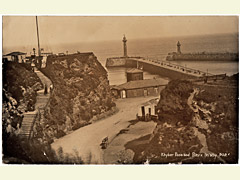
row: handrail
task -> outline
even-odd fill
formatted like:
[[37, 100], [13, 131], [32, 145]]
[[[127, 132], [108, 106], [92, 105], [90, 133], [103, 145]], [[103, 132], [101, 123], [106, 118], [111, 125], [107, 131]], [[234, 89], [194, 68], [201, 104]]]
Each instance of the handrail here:
[[139, 59], [144, 57], [138, 56], [129, 56], [125, 57], [121, 56], [122, 57], [110, 57], [106, 59], [123, 59], [134, 58], [138, 58]]
[[32, 123], [31, 126], [30, 132], [28, 138], [28, 140], [30, 140], [33, 130], [36, 120], [40, 113], [39, 114], [39, 109], [38, 107], [38, 112], [36, 113]]
[[[173, 68], [179, 67], [177, 68], [181, 68], [185, 70], [189, 70], [191, 71], [198, 72], [200, 74], [207, 75], [211, 75], [211, 76], [215, 75], [207, 72], [206, 72], [198, 70], [191, 68], [176, 64], [166, 61], [163, 61], [158, 59], [152, 59], [152, 60], [147, 58], [147, 59], [145, 58], [140, 59], [142, 60], [146, 60], [150, 62], [152, 62], [158, 64], [162, 63], [164, 64], [160, 66], [167, 65], [176, 66]], [[157, 63], [156, 61], [157, 60]]]
[[[31, 126], [30, 133], [28, 139], [29, 141], [33, 132], [33, 129], [35, 125], [35, 123], [39, 115], [40, 116], [41, 115], [39, 106], [38, 109], [38, 111], [35, 116]], [[45, 111], [48, 106], [50, 102], [50, 96], [47, 102], [43, 108], [41, 108]]]
[[[201, 75], [206, 76], [211, 75], [209, 76], [214, 76], [214, 74], [195, 69], [187, 67], [177, 64], [172, 63], [167, 61], [160, 60], [156, 58], [146, 58], [139, 56], [129, 56], [125, 57], [121, 56], [122, 57], [114, 57], [106, 58], [110, 60], [111, 59], [128, 59], [132, 60], [130, 59], [143, 60], [147, 60], [154, 63], [158, 64], [163, 63], [163, 65], [168, 65], [175, 66], [174, 68], [178, 67], [178, 69], [180, 68], [181, 70], [181, 68], [185, 70], [196, 72]], [[194, 72], [193, 74], [195, 74]]]
[[[39, 115], [40, 116], [41, 115], [39, 106], [38, 108], [38, 112], [36, 114], [32, 123], [29, 135], [28, 139], [29, 141], [32, 135], [34, 126], [36, 121]], [[50, 95], [47, 102], [45, 105], [42, 109], [45, 111], [48, 106], [50, 102]], [[45, 76], [51, 81], [52, 84], [52, 81], [50, 80], [51, 79], [47, 77], [43, 72], [39, 70], [39, 71], [43, 73], [44, 75]], [[53, 93], [54, 90], [54, 85], [52, 91]], [[51, 93], [50, 91], [49, 93]]]

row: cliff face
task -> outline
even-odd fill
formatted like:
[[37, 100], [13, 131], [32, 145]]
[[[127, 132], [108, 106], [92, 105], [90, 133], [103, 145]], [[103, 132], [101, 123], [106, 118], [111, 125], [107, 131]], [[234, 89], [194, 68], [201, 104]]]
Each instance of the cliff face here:
[[51, 95], [49, 107], [44, 116], [41, 122], [37, 122], [35, 137], [44, 141], [50, 143], [56, 138], [60, 138], [71, 131], [91, 123], [91, 120], [97, 119], [98, 115], [110, 110], [115, 106], [112, 98], [106, 70], [102, 67], [93, 53], [81, 53], [59, 57], [48, 57], [47, 62], [47, 67], [43, 71], [44, 74], [52, 80], [54, 89]]
[[160, 118], [169, 123], [173, 125], [177, 123], [180, 124], [180, 123], [185, 125], [191, 121], [192, 115], [193, 112], [191, 110], [187, 103], [187, 100], [190, 95], [193, 91], [193, 84], [187, 81], [182, 81], [174, 80], [169, 82], [169, 83], [166, 87], [161, 93], [161, 97], [159, 102], [157, 106], [158, 111], [160, 112], [159, 114]]
[[32, 72], [31, 67], [26, 64], [21, 64], [13, 62], [5, 62], [3, 65], [3, 105], [2, 103], [3, 111], [3, 120], [2, 118], [3, 126], [3, 131], [8, 133], [16, 131], [19, 127], [21, 123], [23, 116], [22, 117], [23, 112], [28, 111], [33, 111], [36, 100], [37, 91], [43, 88], [41, 81], [36, 74]]
[[42, 82], [35, 73], [31, 70], [31, 66], [27, 64], [21, 64], [14, 62], [3, 62], [3, 88], [2, 93], [3, 97], [2, 102], [2, 133], [3, 161], [5, 163], [27, 163], [32, 162], [37, 155], [41, 156], [42, 161], [47, 162], [45, 156], [38, 155], [41, 153], [42, 147], [39, 146], [35, 148], [35, 145], [31, 144], [31, 146], [26, 140], [22, 140], [18, 135], [18, 131], [21, 126], [23, 118], [23, 113], [29, 111], [33, 111], [36, 101], [37, 91], [43, 88]]
[[[151, 163], [237, 163], [238, 159], [238, 115], [237, 111], [238, 101], [238, 80], [236, 77], [226, 78], [227, 79], [206, 84], [200, 83], [193, 83], [186, 81], [171, 81], [161, 93], [161, 99], [157, 106], [159, 117], [158, 124], [153, 133], [148, 138], [143, 140], [139, 139], [128, 143], [126, 147], [133, 150], [135, 152], [134, 163], [144, 163], [147, 159]], [[146, 139], [148, 139], [146, 144]]]

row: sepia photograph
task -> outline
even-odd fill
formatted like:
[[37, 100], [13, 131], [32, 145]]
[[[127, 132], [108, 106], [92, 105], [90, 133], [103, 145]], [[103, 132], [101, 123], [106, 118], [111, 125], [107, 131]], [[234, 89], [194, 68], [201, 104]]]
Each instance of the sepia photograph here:
[[51, 165], [55, 164], [100, 165], [135, 165], [146, 164], [155, 165], [178, 164], [239, 164], [239, 26], [239, 16], [179, 16], [50, 16], [44, 15], [32, 16], [2, 15], [2, 164], [40, 164]]

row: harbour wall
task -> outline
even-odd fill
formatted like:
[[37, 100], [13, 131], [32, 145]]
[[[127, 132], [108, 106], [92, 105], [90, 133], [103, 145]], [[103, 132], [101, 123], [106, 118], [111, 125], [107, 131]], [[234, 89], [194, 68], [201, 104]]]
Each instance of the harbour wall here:
[[193, 61], [238, 61], [239, 59], [239, 54], [237, 53], [206, 53], [202, 52], [204, 53], [197, 53], [199, 54], [193, 53], [183, 53], [179, 54], [175, 53], [169, 53], [169, 54], [166, 59], [172, 61], [170, 60], [178, 61], [176, 60]]
[[191, 74], [183, 73], [173, 70], [162, 67], [161, 67], [154, 65], [142, 62], [139, 62], [138, 66], [143, 67], [143, 70], [146, 71], [151, 72], [149, 73], [157, 74], [161, 76], [168, 77], [170, 79], [194, 79], [198, 77], [196, 77]]
[[126, 58], [120, 57], [118, 58], [108, 58], [106, 61], [106, 65], [104, 65], [108, 68], [109, 67], [125, 67], [126, 63]]
[[191, 74], [184, 73], [177, 71], [173, 70], [175, 69], [170, 69], [154, 65], [155, 64], [146, 63], [148, 62], [137, 61], [137, 58], [124, 58], [119, 59], [115, 58], [109, 58], [106, 63], [106, 67], [119, 67], [119, 66], [132, 68], [136, 68], [141, 67], [142, 69], [143, 70], [153, 74], [157, 74], [164, 77], [168, 77], [170, 79], [193, 79], [197, 78], [197, 77]]

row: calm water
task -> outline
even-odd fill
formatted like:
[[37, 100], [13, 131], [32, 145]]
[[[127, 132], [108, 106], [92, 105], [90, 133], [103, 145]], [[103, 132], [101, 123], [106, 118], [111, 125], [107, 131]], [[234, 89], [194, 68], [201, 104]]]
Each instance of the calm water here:
[[[182, 45], [182, 52], [238, 52], [238, 37], [233, 35], [219, 35], [215, 36], [199, 36], [195, 37], [173, 38], [152, 39], [136, 40], [129, 40], [127, 46], [128, 44], [128, 54], [134, 56], [141, 56], [156, 59], [165, 60], [166, 56], [170, 52], [176, 51], [176, 43], [179, 39]], [[222, 62], [206, 61], [202, 62], [196, 61], [174, 61], [171, 63], [175, 63], [180, 65], [189, 67], [211, 73], [216, 74], [226, 73], [227, 75], [231, 75], [239, 72], [239, 67], [238, 62]], [[106, 59], [107, 57], [116, 56], [121, 56], [122, 50], [122, 42], [113, 42], [111, 47], [109, 42], [110, 45], [105, 50], [97, 51], [97, 48], [95, 53], [99, 59], [102, 64], [105, 65]], [[120, 84], [126, 82], [126, 78], [125, 74], [126, 68], [112, 68], [108, 70], [110, 84]], [[164, 78], [157, 75], [152, 75], [144, 71], [144, 79], [156, 77]], [[106, 42], [106, 48], [108, 44]]]
[[[226, 34], [224, 35], [215, 35], [180, 37], [163, 38], [147, 39], [142, 39], [134, 40], [127, 36], [128, 42], [127, 41], [128, 55], [131, 56], [141, 56], [156, 59], [165, 60], [168, 53], [176, 51], [176, 44], [178, 39], [182, 45], [181, 48], [182, 52], [216, 52], [238, 52], [239, 46], [238, 34]], [[78, 51], [83, 52], [94, 52], [98, 59], [102, 64], [105, 68], [106, 58], [111, 57], [122, 56], [123, 52], [122, 42], [120, 37], [119, 41], [111, 41], [88, 43], [68, 44], [51, 46], [51, 49], [46, 49], [47, 51], [51, 51], [55, 53], [64, 52], [68, 51], [70, 53]], [[200, 70], [215, 74], [227, 73], [227, 75], [231, 75], [239, 72], [238, 62], [216, 62], [212, 61], [208, 62], [206, 61], [202, 62], [198, 61], [178, 61], [174, 63]], [[112, 68], [108, 69], [108, 73], [110, 84], [120, 84], [126, 82], [126, 78], [125, 74], [126, 68]], [[144, 78], [147, 79], [160, 76], [154, 75], [144, 72]]]

